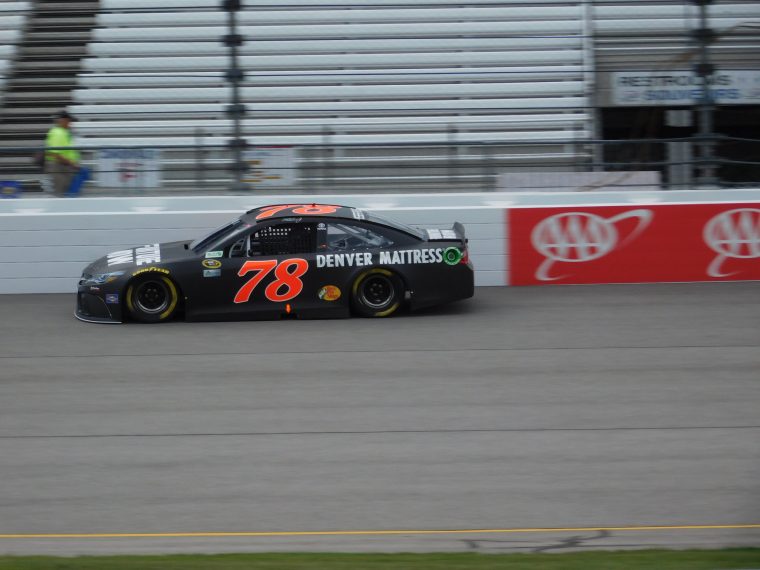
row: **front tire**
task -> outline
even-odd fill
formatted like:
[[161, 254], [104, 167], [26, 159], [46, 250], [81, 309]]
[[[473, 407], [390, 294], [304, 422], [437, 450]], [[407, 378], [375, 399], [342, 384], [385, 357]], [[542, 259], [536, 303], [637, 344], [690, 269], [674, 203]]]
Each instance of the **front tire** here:
[[352, 304], [355, 312], [361, 316], [377, 318], [386, 317], [395, 313], [402, 303], [404, 287], [401, 279], [391, 271], [379, 268], [375, 268], [363, 273], [355, 280], [352, 290]]
[[177, 287], [171, 279], [162, 275], [147, 275], [133, 280], [127, 288], [126, 297], [127, 310], [134, 320], [145, 323], [155, 323], [169, 320], [176, 312], [179, 302], [179, 293]]

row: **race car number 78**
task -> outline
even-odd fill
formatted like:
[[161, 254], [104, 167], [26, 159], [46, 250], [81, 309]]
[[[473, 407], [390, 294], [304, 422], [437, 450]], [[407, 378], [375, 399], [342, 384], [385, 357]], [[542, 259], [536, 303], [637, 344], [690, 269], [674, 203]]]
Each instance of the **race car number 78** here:
[[323, 205], [319, 205], [315, 204], [311, 205], [290, 204], [288, 205], [279, 205], [262, 208], [261, 212], [256, 216], [256, 220], [268, 218], [284, 210], [291, 210], [292, 214], [307, 215], [322, 215], [335, 213], [339, 206]]
[[[277, 260], [246, 261], [238, 272], [238, 276], [244, 276], [250, 272], [256, 271], [255, 275], [242, 286], [234, 297], [234, 303], [238, 304], [248, 302], [253, 292], [260, 282], [274, 269], [275, 280], [267, 286], [264, 293], [267, 299], [274, 302], [283, 302], [291, 300], [300, 294], [303, 289], [303, 282], [301, 278], [308, 270], [308, 262], [301, 258], [291, 258], [278, 263]], [[281, 292], [284, 287], [285, 291]]]

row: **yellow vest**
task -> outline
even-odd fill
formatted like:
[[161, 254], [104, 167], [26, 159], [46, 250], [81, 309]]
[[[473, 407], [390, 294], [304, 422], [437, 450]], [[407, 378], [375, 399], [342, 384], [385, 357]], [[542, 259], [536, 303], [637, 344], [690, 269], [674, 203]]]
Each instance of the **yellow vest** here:
[[[45, 144], [46, 147], [68, 147], [72, 146], [72, 136], [69, 130], [59, 126], [55, 126], [48, 131]], [[65, 159], [77, 163], [80, 161], [80, 152], [71, 148], [66, 150], [46, 150], [46, 159], [49, 161], [55, 161], [55, 155], [59, 155]]]

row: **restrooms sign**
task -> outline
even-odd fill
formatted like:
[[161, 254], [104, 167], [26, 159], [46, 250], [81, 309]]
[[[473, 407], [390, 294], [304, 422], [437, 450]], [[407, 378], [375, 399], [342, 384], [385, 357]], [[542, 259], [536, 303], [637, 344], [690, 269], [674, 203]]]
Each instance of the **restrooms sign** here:
[[[683, 70], [671, 70], [667, 71], [644, 71], [616, 72], [611, 74], [612, 102], [613, 106], [690, 106], [700, 102], [703, 95], [702, 80], [691, 71]], [[722, 104], [737, 105], [760, 105], [760, 70], [719, 70], [709, 80], [709, 93], [711, 101]]]

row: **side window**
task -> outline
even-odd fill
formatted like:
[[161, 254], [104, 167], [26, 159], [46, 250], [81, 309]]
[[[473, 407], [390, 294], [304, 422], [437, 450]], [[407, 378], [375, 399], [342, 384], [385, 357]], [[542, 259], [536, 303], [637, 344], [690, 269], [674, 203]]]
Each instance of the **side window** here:
[[229, 247], [229, 251], [227, 257], [231, 258], [240, 257], [245, 257], [249, 249], [249, 243], [250, 236], [247, 235], [234, 243]]
[[264, 256], [314, 253], [316, 249], [316, 226], [312, 223], [282, 223], [266, 226], [255, 231], [250, 236], [250, 242], [248, 246], [248, 256]]
[[372, 229], [366, 227], [347, 223], [335, 222], [327, 224], [326, 250], [337, 252], [389, 247], [395, 243], [390, 238]]

